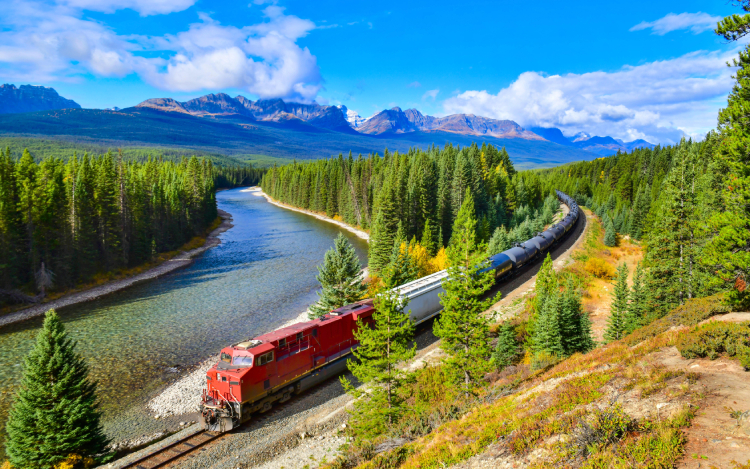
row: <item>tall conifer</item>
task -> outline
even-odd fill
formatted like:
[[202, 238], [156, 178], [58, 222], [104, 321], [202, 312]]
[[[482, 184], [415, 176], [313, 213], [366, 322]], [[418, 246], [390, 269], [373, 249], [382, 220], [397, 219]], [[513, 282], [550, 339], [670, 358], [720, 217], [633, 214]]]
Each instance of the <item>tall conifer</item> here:
[[50, 468], [74, 455], [89, 457], [103, 452], [107, 442], [100, 423], [100, 416], [96, 402], [96, 384], [89, 379], [87, 364], [76, 351], [76, 342], [69, 338], [62, 323], [53, 309], [46, 314], [43, 326], [38, 334], [35, 346], [25, 359], [23, 377], [8, 418], [6, 452], [12, 465], [19, 468]]
[[610, 315], [607, 321], [607, 327], [605, 331], [604, 336], [607, 342], [611, 342], [621, 339], [626, 334], [627, 328], [628, 305], [629, 291], [627, 282], [628, 272], [627, 265], [624, 263], [617, 268], [617, 279], [614, 292], [614, 296], [610, 310]]
[[481, 314], [492, 305], [493, 299], [481, 300], [482, 296], [495, 283], [492, 272], [478, 273], [485, 264], [486, 246], [476, 242], [476, 219], [473, 200], [470, 189], [466, 188], [463, 204], [454, 224], [453, 233], [448, 251], [449, 266], [448, 270], [449, 278], [442, 283], [445, 293], [440, 295], [443, 310], [439, 319], [434, 321], [434, 334], [441, 339], [441, 347], [447, 354], [445, 364], [466, 393], [472, 393], [483, 375], [489, 368], [490, 349], [488, 339], [488, 320]]
[[400, 391], [407, 377], [407, 373], [396, 366], [399, 363], [413, 358], [416, 352], [416, 344], [410, 345], [414, 335], [414, 325], [405, 312], [408, 305], [396, 294], [387, 290], [375, 299], [374, 326], [370, 327], [359, 323], [354, 335], [360, 346], [352, 351], [357, 360], [349, 360], [347, 364], [351, 372], [360, 382], [368, 387], [368, 391], [361, 391], [353, 386], [345, 377], [340, 378], [345, 390], [355, 397], [353, 417], [350, 421], [358, 437], [362, 438], [382, 434], [395, 423], [403, 412], [405, 405], [404, 396]]
[[323, 264], [318, 267], [319, 274], [316, 278], [320, 282], [322, 289], [318, 294], [319, 300], [310, 307], [309, 318], [314, 319], [320, 317], [339, 307], [361, 300], [367, 289], [363, 282], [360, 262], [355, 249], [340, 232], [334, 242], [334, 246], [326, 252]]

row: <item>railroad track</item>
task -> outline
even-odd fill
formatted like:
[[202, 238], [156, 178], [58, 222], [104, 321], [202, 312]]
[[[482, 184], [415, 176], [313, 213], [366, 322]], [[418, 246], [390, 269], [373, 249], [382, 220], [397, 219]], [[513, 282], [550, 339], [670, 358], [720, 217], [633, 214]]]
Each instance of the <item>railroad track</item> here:
[[126, 465], [121, 469], [129, 468], [136, 469], [153, 469], [163, 467], [180, 459], [221, 436], [221, 432], [199, 431], [162, 448], [155, 452], [144, 456]]

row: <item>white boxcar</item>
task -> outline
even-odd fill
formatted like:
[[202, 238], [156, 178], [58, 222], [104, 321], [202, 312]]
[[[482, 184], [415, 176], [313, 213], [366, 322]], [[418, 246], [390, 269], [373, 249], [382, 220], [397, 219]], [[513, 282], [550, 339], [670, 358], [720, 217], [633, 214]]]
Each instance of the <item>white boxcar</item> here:
[[408, 299], [408, 303], [404, 308], [410, 312], [410, 317], [417, 325], [437, 315], [442, 309], [438, 295], [444, 292], [442, 286], [442, 282], [448, 275], [446, 270], [441, 271], [418, 279], [400, 286], [394, 289], [402, 298]]

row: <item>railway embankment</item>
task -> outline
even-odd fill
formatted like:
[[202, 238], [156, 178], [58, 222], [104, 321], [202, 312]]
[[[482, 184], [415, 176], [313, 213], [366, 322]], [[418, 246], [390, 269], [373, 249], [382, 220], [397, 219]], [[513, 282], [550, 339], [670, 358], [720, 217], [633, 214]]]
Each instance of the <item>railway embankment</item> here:
[[149, 281], [190, 265], [194, 258], [207, 250], [220, 244], [221, 242], [219, 235], [233, 227], [231, 214], [222, 210], [218, 210], [221, 223], [212, 231], [207, 236], [202, 246], [179, 253], [175, 256], [139, 274], [124, 278], [115, 280], [80, 291], [70, 293], [56, 299], [35, 305], [15, 312], [0, 316], [0, 327], [42, 315], [50, 309], [57, 309], [94, 300], [143, 282]]

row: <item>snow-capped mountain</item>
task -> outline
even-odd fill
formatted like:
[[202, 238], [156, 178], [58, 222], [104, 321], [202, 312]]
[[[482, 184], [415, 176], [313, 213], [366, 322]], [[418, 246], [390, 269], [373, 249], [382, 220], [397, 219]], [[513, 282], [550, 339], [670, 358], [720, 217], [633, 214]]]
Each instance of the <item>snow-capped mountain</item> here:
[[362, 118], [356, 111], [350, 110], [344, 105], [339, 105], [335, 107], [339, 107], [344, 115], [346, 120], [348, 121], [352, 128], [357, 129], [365, 122], [369, 119], [365, 118]]

